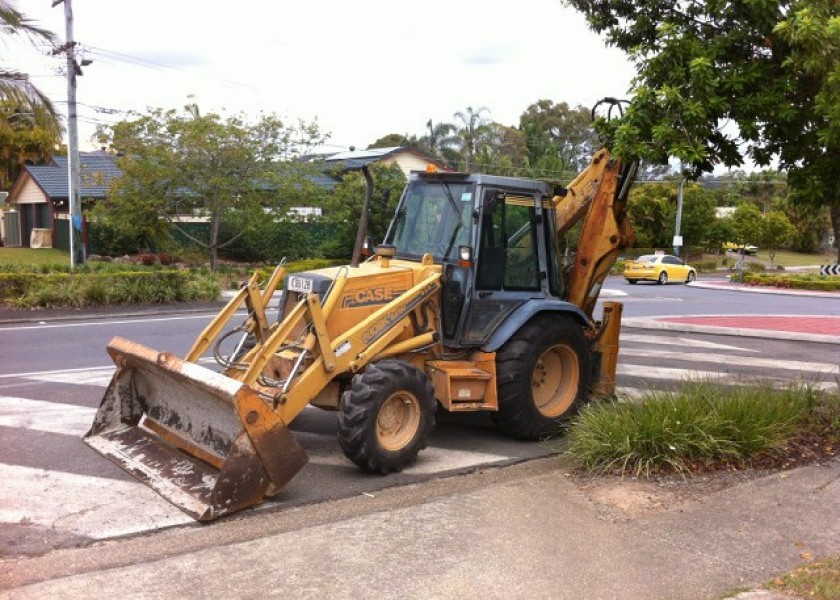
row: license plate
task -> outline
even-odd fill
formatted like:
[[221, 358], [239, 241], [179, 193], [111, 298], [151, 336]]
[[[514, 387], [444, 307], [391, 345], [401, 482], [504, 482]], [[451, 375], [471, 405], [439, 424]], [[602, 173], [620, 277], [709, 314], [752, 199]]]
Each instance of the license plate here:
[[296, 276], [290, 276], [288, 280], [288, 290], [290, 291], [302, 293], [309, 293], [312, 291], [313, 283], [312, 279]]

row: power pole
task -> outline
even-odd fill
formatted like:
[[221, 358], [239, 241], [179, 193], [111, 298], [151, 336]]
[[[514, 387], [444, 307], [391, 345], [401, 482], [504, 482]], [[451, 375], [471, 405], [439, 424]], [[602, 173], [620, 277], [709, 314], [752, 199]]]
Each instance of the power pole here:
[[68, 145], [68, 181], [69, 227], [71, 263], [71, 269], [85, 263], [85, 250], [83, 240], [83, 216], [80, 195], [80, 169], [78, 143], [78, 136], [76, 90], [76, 77], [82, 75], [82, 70], [76, 59], [73, 23], [72, 0], [53, 0], [52, 5], [54, 7], [63, 2], [64, 8], [66, 31], [66, 40], [65, 44], [55, 49], [52, 54], [65, 53], [67, 65]]
[[677, 199], [677, 207], [675, 225], [675, 231], [673, 239], [673, 249], [674, 253], [677, 257], [681, 256], [680, 252], [683, 245], [683, 240], [681, 234], [681, 224], [683, 208], [683, 193], [685, 177], [684, 173], [681, 172], [678, 188]]

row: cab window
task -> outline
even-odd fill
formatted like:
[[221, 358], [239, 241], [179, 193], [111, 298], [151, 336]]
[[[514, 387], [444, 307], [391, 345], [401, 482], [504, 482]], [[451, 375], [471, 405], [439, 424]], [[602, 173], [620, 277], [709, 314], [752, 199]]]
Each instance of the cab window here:
[[505, 198], [493, 192], [487, 192], [493, 195], [485, 205], [485, 210], [481, 224], [476, 288], [484, 290], [539, 290], [537, 240], [533, 201], [531, 198]]

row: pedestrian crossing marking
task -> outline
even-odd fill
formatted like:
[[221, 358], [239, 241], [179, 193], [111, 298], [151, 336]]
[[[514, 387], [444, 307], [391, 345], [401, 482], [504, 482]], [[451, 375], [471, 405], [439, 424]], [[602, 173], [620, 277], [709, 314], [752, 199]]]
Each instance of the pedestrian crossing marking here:
[[164, 500], [153, 489], [134, 481], [111, 479], [0, 463], [0, 474], [3, 484], [0, 488], [0, 523], [14, 524], [24, 522], [50, 528], [55, 528], [93, 539], [104, 539], [193, 522], [191, 518]]
[[0, 426], [18, 428], [74, 436], [80, 436], [89, 430], [96, 412], [95, 409], [62, 403], [58, 403], [14, 397], [0, 396]]
[[[734, 372], [730, 373], [711, 371], [623, 364], [619, 362], [617, 369], [617, 374], [634, 378], [671, 381], [675, 382], [694, 381], [717, 383], [723, 385], [754, 385], [765, 382], [772, 384], [776, 387], [784, 387], [789, 386], [797, 380], [765, 377]], [[838, 382], [803, 381], [815, 389], [838, 392]]]
[[653, 358], [729, 365], [740, 368], [751, 367], [766, 369], [792, 370], [801, 372], [805, 371], [823, 375], [840, 375], [840, 367], [835, 364], [786, 360], [781, 360], [773, 358], [762, 358], [738, 356], [728, 356], [719, 354], [679, 352], [665, 350], [621, 348], [619, 352], [619, 363], [622, 356], [630, 356], [644, 358]]
[[622, 332], [620, 336], [620, 341], [622, 345], [628, 342], [635, 343], [649, 343], [659, 345], [674, 345], [689, 348], [695, 348], [716, 349], [724, 351], [733, 351], [755, 353], [761, 352], [758, 349], [735, 346], [702, 340], [687, 338], [679, 338]]

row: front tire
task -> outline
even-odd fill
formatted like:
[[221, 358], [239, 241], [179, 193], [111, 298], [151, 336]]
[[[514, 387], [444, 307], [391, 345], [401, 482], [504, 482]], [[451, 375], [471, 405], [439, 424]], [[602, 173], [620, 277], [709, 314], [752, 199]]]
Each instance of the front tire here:
[[696, 279], [696, 273], [693, 271], [689, 271], [688, 275], [687, 276], [686, 283], [691, 283], [695, 281]]
[[415, 460], [420, 450], [426, 447], [427, 439], [435, 424], [434, 414], [437, 406], [433, 387], [428, 377], [416, 367], [399, 360], [382, 360], [367, 367], [364, 371], [353, 378], [350, 389], [343, 395], [338, 417], [339, 426], [338, 440], [345, 456], [366, 471], [384, 474], [400, 471]]
[[554, 316], [533, 319], [523, 326], [497, 353], [496, 357], [499, 410], [491, 415], [498, 429], [505, 434], [516, 439], [533, 440], [557, 432], [587, 399], [590, 379], [590, 354], [581, 326], [570, 318]]
[[659, 276], [657, 282], [660, 285], [664, 285], [668, 283], [668, 277], [667, 273], [664, 271], [659, 274]]

